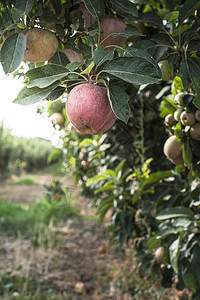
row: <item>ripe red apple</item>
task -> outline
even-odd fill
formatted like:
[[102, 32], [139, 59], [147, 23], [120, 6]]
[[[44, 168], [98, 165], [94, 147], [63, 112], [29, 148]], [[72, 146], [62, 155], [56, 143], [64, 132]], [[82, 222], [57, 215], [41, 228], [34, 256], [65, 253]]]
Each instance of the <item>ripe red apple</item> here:
[[182, 164], [184, 163], [182, 155], [182, 151], [181, 146], [182, 146], [182, 142], [178, 141], [175, 135], [171, 135], [166, 141], [164, 145], [164, 150], [163, 148], [164, 153], [169, 160], [175, 165]]
[[179, 108], [174, 112], [174, 116], [175, 120], [179, 122], [180, 121], [180, 117], [184, 110], [183, 108]]
[[172, 114], [168, 114], [165, 118], [165, 125], [169, 126], [173, 126], [176, 122], [176, 121], [173, 115]]
[[200, 142], [200, 123], [197, 123], [195, 124], [190, 128], [189, 133], [192, 139], [197, 140], [199, 140]]
[[[102, 42], [101, 45], [103, 45], [105, 47], [111, 45], [116, 45], [121, 46], [125, 43], [126, 39], [126, 37], [124, 36], [119, 36], [107, 37], [111, 34], [116, 33], [124, 33], [125, 29], [126, 29], [126, 25], [123, 20], [117, 17], [112, 17], [106, 16], [101, 20], [100, 24], [102, 28], [103, 32], [101, 34], [100, 41]], [[113, 49], [115, 47], [106, 47], [108, 48], [104, 48], [107, 50]]]
[[192, 113], [188, 113], [190, 112], [183, 111], [180, 116], [180, 120], [183, 125], [186, 126], [192, 126], [196, 123], [196, 119], [194, 114]]
[[88, 83], [84, 83], [86, 84], [81, 84], [73, 88], [68, 95], [66, 105], [66, 110], [69, 120], [76, 129], [80, 132], [86, 134], [99, 134], [103, 133], [109, 129], [115, 122], [117, 118], [112, 109], [107, 95], [107, 89], [104, 87], [95, 85]]
[[178, 93], [174, 98], [174, 102], [179, 108], [181, 105], [181, 100], [185, 94], [182, 92]]
[[200, 110], [197, 110], [195, 113], [195, 117], [198, 122], [200, 122]]
[[163, 261], [164, 251], [165, 250], [163, 246], [159, 247], [155, 252], [155, 254], [154, 252], [156, 262], [160, 264], [163, 264], [164, 260]]
[[51, 57], [56, 53], [58, 46], [58, 42], [57, 38], [54, 33], [50, 31], [47, 29], [38, 28], [34, 27], [25, 31], [24, 34], [26, 38], [26, 49], [24, 53], [24, 60], [31, 62], [44, 62], [50, 60]]
[[52, 122], [55, 126], [57, 123], [60, 127], [64, 127], [63, 126], [65, 122], [65, 119], [63, 115], [63, 114], [56, 112], [50, 116], [51, 123]]
[[66, 55], [70, 62], [77, 62], [84, 63], [84, 59], [83, 59], [82, 55], [75, 51], [71, 49], [64, 49], [60, 52], [62, 52]]
[[173, 75], [170, 70], [169, 65], [167, 60], [163, 60], [158, 63], [158, 64], [161, 70], [162, 76], [162, 80], [164, 81], [168, 81], [173, 78]]

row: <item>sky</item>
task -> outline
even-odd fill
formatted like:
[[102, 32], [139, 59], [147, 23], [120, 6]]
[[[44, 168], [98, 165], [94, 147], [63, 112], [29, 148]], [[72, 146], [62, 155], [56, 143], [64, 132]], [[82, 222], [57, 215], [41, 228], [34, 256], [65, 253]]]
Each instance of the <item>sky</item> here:
[[5, 128], [11, 129], [11, 133], [18, 136], [23, 137], [29, 138], [34, 137], [40, 137], [51, 140], [54, 145], [58, 139], [55, 135], [55, 131], [48, 117], [43, 116], [36, 113], [38, 104], [37, 103], [32, 105], [25, 106], [13, 103], [12, 103], [21, 89], [25, 86], [22, 79], [12, 78], [12, 75], [6, 76], [1, 66], [0, 67], [0, 125], [2, 121]]

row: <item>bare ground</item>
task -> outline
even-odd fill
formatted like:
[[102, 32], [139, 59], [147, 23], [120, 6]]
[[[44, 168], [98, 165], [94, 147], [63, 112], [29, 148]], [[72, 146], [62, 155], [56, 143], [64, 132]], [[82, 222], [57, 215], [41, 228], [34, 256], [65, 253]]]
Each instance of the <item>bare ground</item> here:
[[[33, 248], [30, 241], [21, 239], [13, 240], [13, 239], [0, 237], [0, 265], [2, 274], [7, 271], [11, 271], [21, 276], [31, 274], [40, 274], [44, 280], [51, 280], [53, 283], [53, 287], [58, 293], [58, 299], [83, 299], [87, 300], [92, 299], [96, 300], [101, 299], [122, 299], [123, 291], [116, 285], [123, 281], [123, 273], [127, 266], [124, 262], [125, 258], [123, 253], [117, 260], [114, 253], [114, 249], [108, 247], [108, 236], [106, 233], [106, 223], [101, 227], [95, 215], [95, 210], [91, 208], [91, 200], [80, 196], [78, 189], [70, 178], [65, 178], [63, 182], [72, 192], [77, 194], [77, 204], [81, 209], [81, 214], [87, 218], [76, 221], [71, 219], [65, 224], [61, 224], [55, 228], [52, 228], [59, 240], [56, 245], [53, 243], [47, 247], [42, 247]], [[35, 184], [31, 185], [13, 185], [12, 183], [20, 179], [15, 176], [0, 184], [0, 193], [1, 197], [13, 202], [20, 203], [31, 204], [42, 197], [44, 193], [44, 189], [43, 184], [50, 184], [53, 179], [50, 175], [36, 175], [32, 174], [28, 176], [34, 179]], [[18, 266], [22, 266], [21, 270], [17, 272]]]
[[[130, 247], [116, 259], [114, 249], [108, 247], [109, 238], [106, 232], [107, 223], [100, 225], [95, 215], [95, 211], [91, 206], [91, 200], [81, 196], [78, 189], [74, 184], [71, 178], [65, 177], [62, 183], [74, 193], [76, 193], [77, 203], [81, 210], [81, 214], [86, 217], [80, 220], [74, 220], [70, 219], [67, 223], [51, 228], [58, 240], [56, 244], [54, 239], [47, 247], [33, 247], [30, 240], [25, 240], [20, 238], [16, 240], [9, 238], [0, 236], [0, 275], [10, 271], [14, 274], [32, 276], [52, 281], [52, 288], [56, 290], [57, 296], [50, 299], [81, 300], [104, 300], [108, 299], [119, 300], [129, 300], [134, 299], [138, 300], [169, 299], [179, 300], [182, 295], [173, 289], [164, 291], [160, 288], [159, 283], [151, 287], [146, 277], [140, 286], [147, 285], [147, 290], [140, 293], [133, 297], [127, 292], [130, 284], [134, 290], [134, 279], [138, 286], [137, 274], [135, 272], [136, 265], [133, 258], [133, 252]], [[43, 184], [50, 184], [53, 179], [51, 175], [32, 174], [28, 176], [34, 179], [35, 184], [31, 185], [13, 185], [12, 183], [20, 178], [14, 176], [0, 184], [0, 197], [13, 202], [31, 204], [40, 199], [44, 194], [44, 189]], [[20, 270], [17, 269], [21, 266]]]

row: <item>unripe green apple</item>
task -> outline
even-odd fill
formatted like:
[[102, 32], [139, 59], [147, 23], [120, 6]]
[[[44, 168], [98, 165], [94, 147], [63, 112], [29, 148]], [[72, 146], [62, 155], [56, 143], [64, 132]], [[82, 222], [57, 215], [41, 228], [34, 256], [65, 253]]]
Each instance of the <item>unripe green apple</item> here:
[[182, 92], [178, 93], [174, 98], [174, 102], [179, 108], [181, 105], [181, 100], [185, 94]]
[[170, 70], [169, 65], [167, 60], [163, 60], [159, 62], [158, 65], [160, 67], [162, 75], [162, 80], [164, 81], [168, 81], [172, 79], [173, 77], [173, 75]]
[[182, 164], [184, 163], [182, 155], [182, 151], [181, 146], [182, 146], [182, 142], [178, 141], [175, 135], [171, 135], [166, 141], [164, 145], [164, 150], [163, 148], [164, 153], [169, 160], [175, 165]]
[[63, 114], [56, 112], [50, 116], [51, 123], [52, 122], [55, 126], [57, 123], [60, 127], [64, 127], [63, 126], [65, 122], [65, 119], [63, 115]]
[[101, 21], [100, 25], [101, 25], [103, 32], [101, 33], [100, 40], [102, 43], [100, 44], [107, 48], [104, 49], [109, 50], [115, 48], [113, 47], [107, 47], [105, 46], [114, 45], [121, 46], [125, 43], [126, 39], [126, 37], [121, 35], [122, 36], [117, 36], [107, 37], [111, 34], [118, 33], [124, 33], [125, 30], [127, 26], [122, 19], [121, 19], [117, 17], [113, 17], [105, 16]]
[[189, 133], [192, 139], [200, 141], [200, 123], [197, 123], [195, 124], [190, 128]]
[[176, 121], [173, 115], [172, 114], [168, 114], [165, 118], [165, 125], [169, 126], [173, 126], [176, 122]]
[[50, 60], [51, 57], [56, 53], [58, 46], [58, 42], [57, 38], [54, 33], [46, 29], [38, 28], [34, 27], [25, 31], [24, 34], [26, 38], [26, 49], [24, 53], [24, 60], [31, 62], [44, 62]]
[[198, 122], [200, 122], [200, 110], [197, 110], [195, 113], [195, 117]]
[[115, 122], [117, 118], [111, 107], [107, 94], [107, 90], [105, 87], [99, 86], [89, 83], [84, 83], [86, 84], [81, 84], [73, 88], [68, 95], [66, 103], [66, 109], [67, 115], [69, 120], [72, 124], [77, 130], [79, 132], [86, 134], [99, 134], [103, 133], [109, 129]]
[[188, 113], [190, 112], [183, 111], [180, 116], [180, 120], [183, 125], [186, 126], [192, 126], [196, 123], [196, 119], [194, 114], [192, 113]]
[[71, 49], [64, 49], [60, 51], [62, 52], [66, 55], [70, 62], [77, 62], [84, 63], [84, 60], [81, 54]]
[[184, 110], [183, 108], [179, 108], [174, 112], [174, 116], [175, 120], [179, 122], [180, 121], [180, 117], [182, 113]]

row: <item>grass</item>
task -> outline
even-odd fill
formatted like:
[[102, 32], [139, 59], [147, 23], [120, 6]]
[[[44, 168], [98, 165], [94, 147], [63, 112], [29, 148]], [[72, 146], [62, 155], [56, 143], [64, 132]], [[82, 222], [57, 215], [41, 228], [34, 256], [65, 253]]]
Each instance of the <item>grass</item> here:
[[65, 221], [70, 218], [80, 218], [80, 212], [78, 207], [74, 205], [75, 200], [72, 196], [70, 200], [68, 199], [70, 195], [63, 195], [59, 201], [55, 201], [55, 200], [44, 197], [39, 201], [32, 205], [18, 204], [6, 201], [5, 199], [0, 200], [0, 234], [8, 236], [12, 236], [16, 237], [20, 235], [25, 237], [30, 238], [30, 236], [38, 235], [38, 232], [45, 231], [49, 228], [49, 224], [54, 225], [58, 224], [59, 221]]
[[31, 185], [35, 184], [35, 183], [34, 179], [30, 178], [26, 177], [28, 178], [24, 178], [12, 183], [12, 185]]

